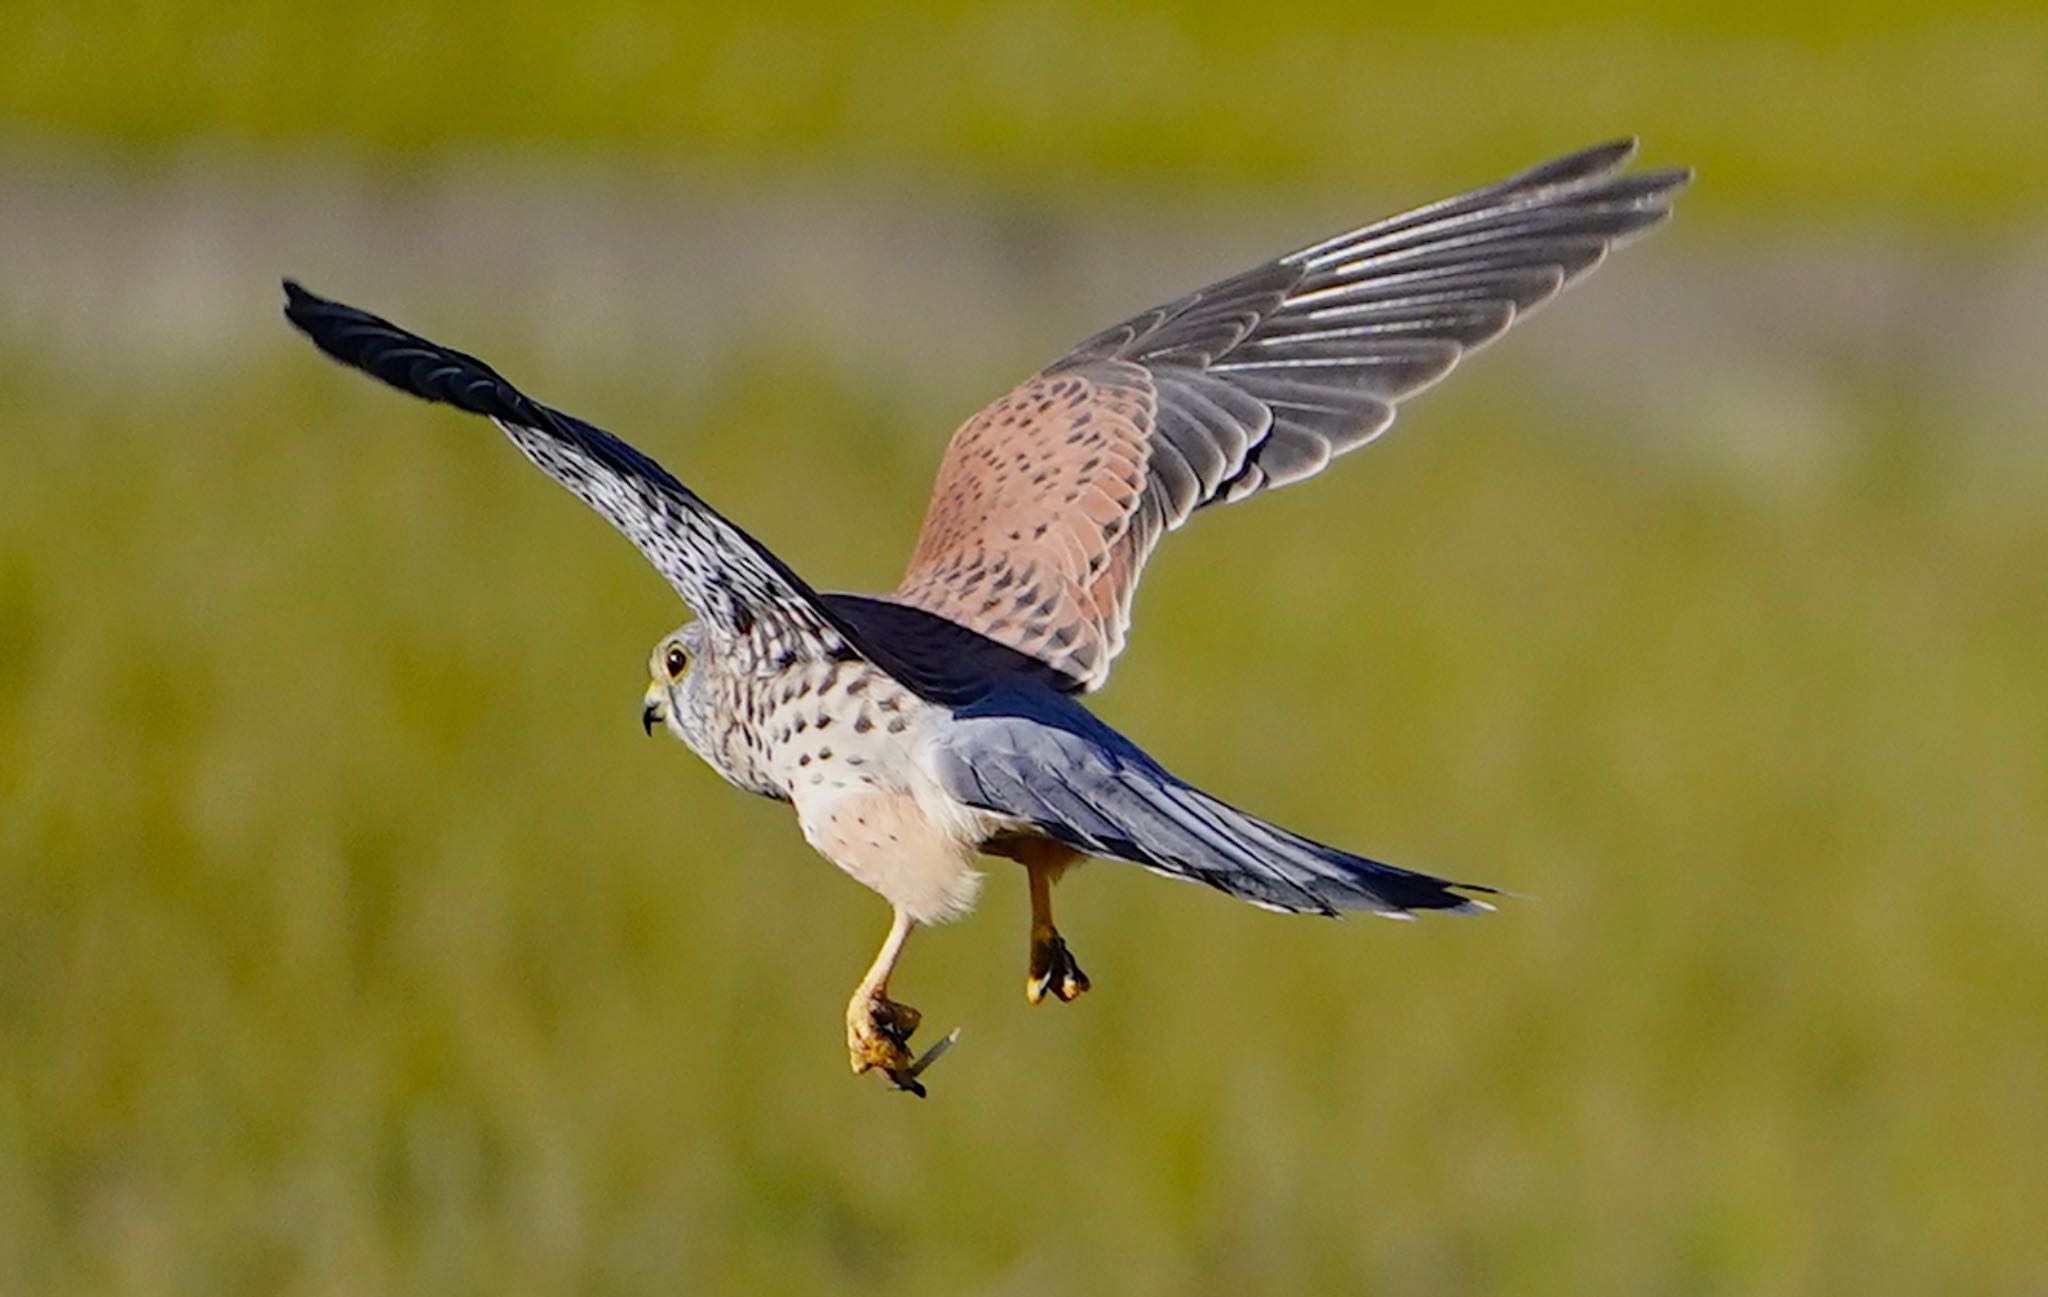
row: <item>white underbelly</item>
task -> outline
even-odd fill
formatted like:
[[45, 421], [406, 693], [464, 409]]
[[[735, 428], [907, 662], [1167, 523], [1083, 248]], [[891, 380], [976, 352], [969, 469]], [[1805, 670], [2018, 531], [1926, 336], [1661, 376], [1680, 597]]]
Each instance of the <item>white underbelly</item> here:
[[938, 923], [962, 916], [974, 906], [982, 877], [974, 865], [979, 840], [959, 836], [934, 820], [911, 793], [850, 782], [799, 789], [795, 800], [802, 831], [811, 845], [857, 881], [874, 890], [919, 923]]

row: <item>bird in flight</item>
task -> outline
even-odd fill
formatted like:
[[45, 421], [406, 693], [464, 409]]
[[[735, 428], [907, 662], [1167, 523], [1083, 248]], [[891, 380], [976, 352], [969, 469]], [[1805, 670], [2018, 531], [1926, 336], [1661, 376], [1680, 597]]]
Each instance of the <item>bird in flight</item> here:
[[888, 595], [822, 593], [642, 452], [590, 424], [529, 398], [484, 362], [286, 281], [286, 317], [327, 354], [404, 392], [490, 418], [532, 462], [613, 523], [671, 584], [696, 617], [654, 646], [641, 719], [668, 729], [736, 787], [790, 804], [810, 846], [893, 906], [891, 929], [846, 1009], [851, 1064], [921, 1096], [921, 1074], [954, 1037], [913, 1058], [918, 1011], [889, 997], [890, 978], [914, 929], [962, 916], [976, 903], [982, 853], [1020, 863], [1030, 894], [1027, 998], [1073, 1000], [1091, 985], [1053, 922], [1052, 885], [1086, 856], [1126, 861], [1288, 913], [1475, 911], [1490, 888], [1416, 873], [1314, 841], [1253, 816], [1178, 778], [1077, 701], [1104, 684], [1125, 639], [1137, 578], [1159, 539], [1202, 509], [1301, 481], [1386, 430], [1401, 403], [1603, 260], [1610, 247], [1662, 221], [1688, 170], [1623, 172], [1635, 142], [1617, 141], [1551, 161], [1491, 185], [1344, 233], [1223, 280], [1094, 335], [969, 419], [951, 438], [907, 573]]

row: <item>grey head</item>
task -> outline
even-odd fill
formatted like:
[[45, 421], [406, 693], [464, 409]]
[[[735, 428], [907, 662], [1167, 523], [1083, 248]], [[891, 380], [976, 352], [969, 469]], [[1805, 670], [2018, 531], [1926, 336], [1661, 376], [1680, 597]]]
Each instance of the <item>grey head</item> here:
[[714, 767], [724, 767], [714, 751], [712, 720], [716, 710], [712, 684], [721, 669], [716, 642], [705, 623], [692, 620], [657, 642], [649, 658], [650, 683], [643, 697], [642, 723], [650, 736], [659, 722]]

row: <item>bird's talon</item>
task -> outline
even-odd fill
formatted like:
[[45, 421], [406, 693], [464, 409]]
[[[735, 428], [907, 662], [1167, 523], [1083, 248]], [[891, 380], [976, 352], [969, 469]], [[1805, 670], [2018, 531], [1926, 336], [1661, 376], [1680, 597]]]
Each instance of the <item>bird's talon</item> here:
[[1033, 939], [1026, 985], [1027, 1000], [1037, 1005], [1049, 994], [1062, 1002], [1071, 1002], [1090, 989], [1090, 982], [1062, 938], [1056, 932]]
[[949, 1046], [957, 1031], [914, 1061], [907, 1043], [921, 1022], [921, 1013], [914, 1008], [877, 996], [850, 1006], [847, 1025], [851, 1069], [857, 1074], [870, 1070], [881, 1071], [896, 1087], [923, 1097], [926, 1089], [915, 1078]]
[[921, 1012], [913, 1007], [884, 999], [874, 1002], [870, 1007], [870, 1019], [876, 1029], [900, 1045], [905, 1044], [921, 1023]]
[[922, 1098], [927, 1096], [927, 1088], [916, 1078], [930, 1067], [956, 1043], [960, 1035], [960, 1029], [956, 1028], [933, 1045], [906, 1068], [886, 1070], [887, 1077], [896, 1088]]

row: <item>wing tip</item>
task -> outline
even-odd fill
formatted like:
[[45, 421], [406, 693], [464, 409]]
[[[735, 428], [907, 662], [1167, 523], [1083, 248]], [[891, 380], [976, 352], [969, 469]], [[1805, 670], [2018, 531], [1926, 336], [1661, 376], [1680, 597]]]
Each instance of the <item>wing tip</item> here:
[[1624, 188], [1626, 198], [1643, 203], [1658, 202], [1695, 179], [1695, 169], [1686, 164], [1626, 175], [1617, 174], [1640, 154], [1640, 137], [1628, 134], [1536, 165], [1502, 183], [1501, 190], [1511, 191], [1568, 187], [1600, 188], [1603, 181]]
[[[1372, 911], [1388, 918], [1413, 919], [1424, 913], [1468, 916], [1494, 912], [1496, 904], [1465, 893], [1476, 893], [1488, 896], [1507, 896], [1500, 889], [1480, 884], [1452, 881], [1428, 875], [1409, 874], [1399, 881], [1412, 887], [1419, 885], [1427, 890], [1419, 894], [1410, 889], [1406, 895], [1383, 895], [1385, 904]], [[1384, 880], [1373, 879], [1386, 891]]]
[[546, 409], [526, 397], [481, 359], [420, 336], [378, 315], [314, 293], [290, 276], [282, 278], [285, 318], [327, 356], [409, 396], [524, 426], [539, 426], [549, 418]]
[[295, 277], [283, 276], [280, 281], [285, 299], [283, 314], [288, 321], [303, 332], [309, 332], [306, 317], [310, 311], [324, 304], [324, 300], [308, 291]]
[[[1559, 177], [1600, 175], [1616, 171], [1636, 159], [1641, 151], [1641, 136], [1632, 133], [1604, 141], [1538, 164], [1524, 172], [1522, 176], [1535, 176], [1556, 173]], [[1664, 169], [1670, 172], [1681, 173], [1689, 180], [1692, 170], [1689, 166]]]
[[1625, 175], [1621, 169], [1638, 154], [1640, 138], [1630, 134], [1541, 162], [1493, 183], [1364, 225], [1292, 252], [1279, 259], [1280, 263], [1317, 270], [1354, 255], [1366, 242], [1382, 241], [1431, 221], [1496, 204], [1578, 204], [1607, 198], [1645, 210], [1666, 211], [1670, 195], [1693, 179], [1692, 167], [1676, 167]]
[[1615, 170], [1632, 160], [1640, 150], [1640, 137], [1632, 133], [1590, 146], [1547, 165], [1553, 167], [1568, 167], [1582, 174], [1597, 174]]
[[288, 321], [310, 336], [315, 336], [312, 325], [317, 315], [333, 312], [338, 309], [347, 310], [337, 303], [308, 290], [297, 278], [287, 275], [279, 281], [285, 297], [283, 313]]
[[295, 277], [285, 276], [279, 280], [285, 297], [283, 313], [286, 320], [329, 356], [352, 367], [370, 372], [361, 346], [346, 349], [340, 327], [350, 321], [391, 327], [388, 323], [366, 313], [310, 291]]

